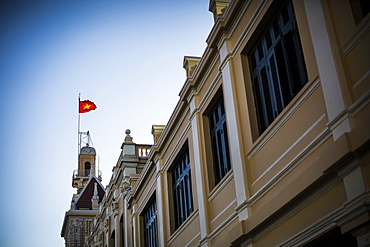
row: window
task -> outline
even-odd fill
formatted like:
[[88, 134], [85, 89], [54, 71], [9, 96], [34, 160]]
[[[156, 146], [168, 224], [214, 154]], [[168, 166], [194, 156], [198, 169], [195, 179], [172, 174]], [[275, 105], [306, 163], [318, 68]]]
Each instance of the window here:
[[90, 176], [90, 172], [91, 166], [90, 162], [85, 162], [85, 177], [86, 177]]
[[259, 134], [262, 134], [266, 129], [276, 118], [280, 113], [298, 93], [306, 83], [308, 79], [295, 16], [292, 4], [289, 0], [278, 10], [269, 24], [263, 31], [261, 36], [248, 55], [251, 72], [252, 85], [258, 122]]
[[357, 247], [357, 241], [355, 237], [351, 235], [347, 234], [342, 234], [340, 229], [339, 227], [335, 227], [335, 228], [319, 236], [319, 237], [304, 245], [302, 246], [305, 247], [317, 247], [326, 246], [345, 247]]
[[226, 122], [226, 114], [225, 114], [223, 98], [221, 98], [217, 103], [209, 115], [210, 130], [211, 138], [212, 150], [214, 170], [215, 180], [216, 184], [226, 175], [231, 168], [229, 150], [227, 129]]
[[352, 11], [355, 21], [356, 25], [360, 23], [368, 14], [370, 11], [370, 5], [368, 1], [369, 0], [350, 0], [350, 3]]
[[172, 182], [174, 209], [174, 224], [176, 229], [186, 220], [193, 211], [193, 204], [191, 182], [191, 172], [188, 151], [186, 150], [181, 152], [179, 158], [175, 163], [175, 165], [171, 171], [172, 173]]
[[156, 203], [155, 199], [151, 199], [153, 200], [151, 201], [142, 215], [143, 216], [144, 234], [144, 242], [146, 247], [157, 247], [158, 245], [157, 223], [157, 219], [156, 215], [157, 215], [156, 207]]

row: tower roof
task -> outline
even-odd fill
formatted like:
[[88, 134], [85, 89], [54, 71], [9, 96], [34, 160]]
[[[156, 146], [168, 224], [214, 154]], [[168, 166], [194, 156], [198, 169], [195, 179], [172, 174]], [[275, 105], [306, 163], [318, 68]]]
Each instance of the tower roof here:
[[104, 196], [105, 192], [105, 190], [103, 186], [95, 176], [92, 176], [87, 183], [82, 191], [80, 195], [75, 202], [75, 206], [77, 210], [82, 209], [87, 209], [92, 210], [92, 202], [91, 200], [94, 195], [94, 184], [97, 183], [97, 187], [99, 199], [99, 203], [100, 203]]
[[80, 153], [81, 154], [96, 154], [96, 152], [94, 148], [89, 146], [88, 143], [86, 146], [81, 148]]

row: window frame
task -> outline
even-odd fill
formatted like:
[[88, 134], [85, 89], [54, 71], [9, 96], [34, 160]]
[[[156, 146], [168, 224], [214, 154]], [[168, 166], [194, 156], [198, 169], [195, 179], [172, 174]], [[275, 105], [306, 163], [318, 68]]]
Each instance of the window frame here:
[[[174, 217], [171, 217], [171, 223], [173, 231], [177, 230], [189, 217], [194, 211], [193, 194], [192, 189], [191, 170], [191, 166], [189, 152], [187, 143], [185, 143], [183, 147], [178, 154], [176, 158], [172, 164], [169, 170], [169, 174], [170, 182], [169, 186], [171, 189], [172, 205], [171, 209], [171, 213]], [[181, 200], [184, 203], [180, 203]]]
[[215, 187], [226, 175], [232, 168], [230, 156], [229, 140], [227, 127], [226, 114], [224, 104], [224, 100], [221, 92], [220, 95], [216, 96], [209, 110], [206, 115], [208, 119], [210, 142], [212, 157], [212, 167], [214, 179], [213, 181]]
[[157, 207], [156, 200], [155, 196], [152, 196], [152, 197], [148, 202], [146, 206], [142, 212], [141, 215], [143, 227], [143, 237], [142, 237], [144, 244], [145, 247], [157, 247], [159, 246], [158, 241], [158, 233], [157, 212]]
[[[261, 136], [301, 90], [308, 81], [308, 76], [296, 18], [294, 8], [292, 1], [287, 0], [272, 4], [260, 23], [252, 37], [242, 53], [248, 62], [248, 72], [246, 73], [250, 79], [250, 85], [246, 88], [252, 92], [249, 95], [254, 99], [254, 105], [255, 119], [252, 118], [252, 127], [257, 129], [254, 135], [255, 138]], [[293, 47], [293, 49], [287, 49]]]

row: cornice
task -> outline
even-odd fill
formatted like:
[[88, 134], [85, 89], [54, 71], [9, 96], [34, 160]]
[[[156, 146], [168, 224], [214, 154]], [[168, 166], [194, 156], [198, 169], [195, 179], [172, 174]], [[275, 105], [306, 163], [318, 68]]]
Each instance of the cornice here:
[[240, 18], [239, 13], [241, 13], [243, 8], [247, 5], [249, 5], [250, 1], [242, 0], [233, 0], [227, 8], [223, 16], [218, 17], [206, 41], [206, 42], [210, 48], [218, 49], [218, 43], [219, 45], [221, 39], [223, 39], [229, 34], [231, 29], [235, 22], [237, 22]]

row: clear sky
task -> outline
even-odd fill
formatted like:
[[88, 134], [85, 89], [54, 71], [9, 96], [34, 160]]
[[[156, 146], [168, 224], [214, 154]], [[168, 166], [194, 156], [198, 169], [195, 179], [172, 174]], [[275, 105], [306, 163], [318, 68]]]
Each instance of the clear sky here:
[[131, 129], [131, 135], [135, 143], [152, 144], [151, 124], [166, 124], [178, 100], [178, 94], [186, 78], [182, 64], [184, 55], [202, 56], [206, 45], [205, 41], [213, 24], [212, 14], [208, 10], [209, 0], [133, 0], [0, 0], [0, 138], [1, 175], [0, 246], [13, 247], [60, 247], [65, 245], [60, 233], [65, 212], [69, 209], [72, 195], [75, 191], [71, 186], [72, 171], [77, 168], [77, 104], [79, 92], [82, 100], [88, 99], [96, 103], [98, 109], [81, 115], [81, 131], [91, 131], [94, 146], [100, 158], [100, 169], [103, 173], [103, 186], [109, 183], [112, 167], [116, 164], [126, 129]]

